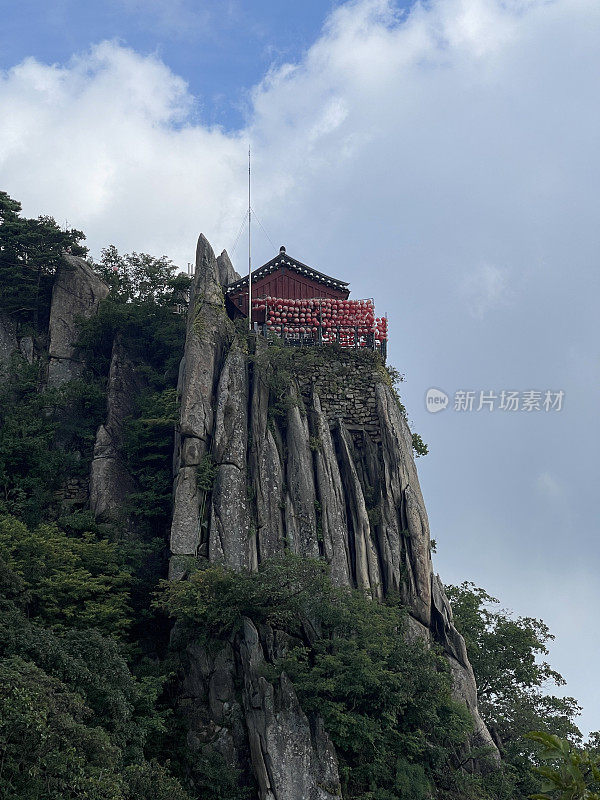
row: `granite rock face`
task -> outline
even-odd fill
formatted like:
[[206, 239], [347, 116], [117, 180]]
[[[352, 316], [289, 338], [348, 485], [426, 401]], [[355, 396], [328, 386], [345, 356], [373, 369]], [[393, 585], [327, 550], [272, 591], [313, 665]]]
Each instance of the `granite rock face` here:
[[257, 569], [256, 538], [249, 535], [250, 525], [247, 470], [247, 455], [248, 427], [247, 420], [248, 386], [246, 359], [238, 346], [234, 344], [225, 359], [217, 390], [213, 444], [211, 460], [215, 472], [212, 497], [208, 553], [210, 561], [221, 561], [236, 569], [248, 568]]
[[334, 748], [319, 719], [315, 718], [310, 722], [302, 710], [292, 685], [284, 672], [275, 684], [269, 683], [262, 675], [266, 662], [258, 631], [250, 620], [246, 620], [239, 648], [243, 678], [243, 704], [253, 771], [257, 781], [261, 800], [332, 800], [341, 794], [337, 760]]
[[113, 344], [107, 388], [107, 419], [98, 429], [90, 471], [89, 495], [91, 509], [97, 518], [108, 520], [117, 517], [125, 502], [128, 494], [134, 490], [134, 483], [123, 458], [123, 425], [126, 419], [134, 413], [136, 398], [143, 384], [135, 365], [118, 339]]
[[217, 273], [218, 279], [222, 287], [224, 287], [240, 279], [240, 275], [234, 269], [227, 252], [224, 249], [221, 254], [217, 258]]
[[[177, 433], [177, 450], [175, 457], [174, 509], [171, 533], [171, 550], [174, 556], [196, 555], [201, 544], [202, 514], [205, 509], [205, 493], [199, 489], [197, 479], [198, 469], [211, 454], [214, 431], [214, 408], [223, 360], [229, 344], [233, 338], [233, 324], [226, 315], [219, 267], [213, 249], [202, 234], [197, 243], [195, 272], [187, 321], [187, 333], [178, 389], [180, 400], [180, 421]], [[182, 575], [181, 559], [171, 558], [170, 577], [177, 577]]]
[[[256, 569], [264, 560], [288, 550], [303, 556], [326, 559], [336, 584], [362, 588], [376, 601], [391, 592], [400, 594], [409, 612], [410, 634], [441, 644], [450, 665], [455, 696], [467, 705], [475, 726], [474, 742], [498, 753], [477, 709], [476, 685], [463, 640], [453, 625], [451, 609], [432, 567], [428, 521], [412, 451], [412, 436], [392, 388], [387, 384], [380, 368], [358, 361], [359, 354], [324, 355], [311, 374], [288, 375], [284, 393], [279, 382], [276, 403], [273, 394], [274, 366], [264, 339], [237, 337], [224, 309], [222, 287], [230, 282], [231, 273], [223, 255], [217, 259], [203, 235], [199, 240], [184, 359], [180, 379], [181, 412], [175, 468], [175, 500], [171, 539], [171, 579], [185, 578], [184, 556], [203, 556], [239, 569]], [[243, 716], [245, 729], [223, 744], [236, 764], [246, 759], [252, 766], [260, 800], [312, 798], [326, 800], [340, 790], [335, 755], [318, 719], [308, 722], [285, 675], [276, 686], [260, 677], [260, 665], [271, 657], [261, 634], [249, 620], [242, 637], [231, 643], [231, 665], [245, 687], [236, 713]], [[212, 483], [198, 482], [198, 470], [205, 476], [207, 465], [212, 471]]]
[[80, 257], [64, 254], [64, 262], [57, 273], [53, 288], [50, 314], [49, 333], [49, 347], [48, 386], [57, 387], [81, 375], [84, 365], [77, 357], [75, 346], [78, 336], [77, 318], [89, 318], [96, 313], [100, 301], [107, 297], [109, 289], [93, 271], [89, 264]]
[[266, 800], [332, 800], [341, 796], [337, 759], [334, 748], [319, 719], [304, 714], [292, 685], [284, 672], [273, 684], [263, 676], [268, 663], [268, 653], [279, 655], [281, 651], [276, 634], [268, 625], [259, 629], [246, 618], [242, 631], [216, 649], [197, 641], [186, 642], [181, 662], [183, 675], [179, 706], [188, 726], [187, 745], [199, 758], [213, 751], [223, 757], [228, 766], [239, 771], [243, 785], [254, 790], [253, 796]]

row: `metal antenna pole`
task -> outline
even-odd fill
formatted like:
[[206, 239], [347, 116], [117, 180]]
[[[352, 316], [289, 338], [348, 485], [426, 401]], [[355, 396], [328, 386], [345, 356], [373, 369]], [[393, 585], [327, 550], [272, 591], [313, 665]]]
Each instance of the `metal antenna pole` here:
[[251, 274], [251, 151], [249, 146], [248, 155], [248, 322], [249, 330], [252, 331], [252, 297]]

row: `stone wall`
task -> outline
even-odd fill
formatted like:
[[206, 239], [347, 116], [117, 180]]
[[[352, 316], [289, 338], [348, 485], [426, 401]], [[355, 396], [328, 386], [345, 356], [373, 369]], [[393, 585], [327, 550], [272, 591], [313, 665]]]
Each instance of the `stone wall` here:
[[309, 374], [301, 374], [297, 377], [305, 405], [310, 405], [314, 392], [319, 396], [322, 410], [331, 428], [340, 420], [355, 439], [357, 434], [366, 430], [374, 442], [381, 442], [380, 422], [377, 411], [376, 386], [382, 379], [382, 374], [371, 366], [357, 364], [355, 351], [336, 353], [333, 359], [326, 351], [324, 346], [322, 363], [314, 366]]

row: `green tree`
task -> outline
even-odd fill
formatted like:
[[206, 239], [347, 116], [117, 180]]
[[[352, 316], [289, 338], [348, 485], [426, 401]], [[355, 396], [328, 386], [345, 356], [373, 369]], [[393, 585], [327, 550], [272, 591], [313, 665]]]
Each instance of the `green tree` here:
[[170, 519], [172, 496], [172, 458], [175, 427], [178, 417], [177, 393], [175, 388], [167, 388], [162, 391], [151, 393], [144, 393], [138, 400], [137, 414], [126, 423], [124, 435], [126, 462], [136, 482], [137, 490], [130, 495], [128, 512], [132, 514], [137, 526], [142, 526], [148, 535], [161, 536]]
[[94, 627], [111, 634], [121, 634], [130, 624], [129, 593], [130, 573], [123, 565], [123, 556], [117, 544], [98, 538], [93, 533], [83, 533], [75, 537], [69, 536], [55, 524], [43, 524], [31, 529], [13, 517], [0, 517], [0, 557], [9, 569], [18, 579], [22, 588], [22, 602], [29, 615], [57, 628], [74, 627], [84, 628]]
[[[0, 373], [0, 513], [16, 514], [28, 524], [35, 525], [42, 520], [58, 516], [60, 501], [57, 495], [63, 483], [71, 477], [87, 475], [97, 427], [105, 416], [105, 394], [95, 382], [83, 380], [72, 381], [59, 389], [43, 388], [43, 366], [38, 363], [30, 364], [15, 354], [10, 365]], [[56, 446], [59, 435], [61, 446]]]
[[420, 641], [411, 642], [407, 640], [406, 613], [395, 601], [375, 603], [362, 593], [333, 587], [324, 563], [290, 555], [269, 561], [256, 572], [237, 572], [215, 564], [193, 571], [185, 582], [164, 582], [160, 605], [167, 608], [191, 637], [209, 640], [234, 636], [247, 616], [259, 625], [268, 624], [290, 635], [287, 651], [272, 669], [272, 680], [283, 670], [292, 680], [305, 712], [320, 714], [335, 745], [341, 765], [344, 797], [366, 800], [427, 799], [437, 790], [439, 797], [487, 797], [486, 790], [478, 779], [469, 779], [460, 769], [471, 721], [466, 708], [452, 701], [447, 662], [433, 650], [427, 650]]
[[120, 254], [115, 246], [111, 245], [101, 251], [101, 261], [94, 267], [102, 279], [109, 285], [111, 298], [116, 301], [127, 302], [154, 303], [158, 305], [171, 305], [181, 300], [183, 295], [189, 287], [190, 279], [186, 274], [175, 275], [176, 266], [166, 256], [156, 257], [143, 253]]
[[0, 750], [2, 754], [0, 769], [0, 782], [5, 800], [26, 800], [43, 797], [52, 800], [87, 797], [97, 800], [117, 800], [122, 797], [117, 772], [119, 754], [104, 729], [88, 724], [90, 714], [81, 697], [31, 663], [17, 657], [0, 660]]
[[554, 638], [543, 621], [529, 617], [514, 618], [510, 613], [499, 608], [499, 601], [469, 581], [457, 586], [447, 586], [446, 590], [453, 608], [455, 624], [464, 637], [477, 682], [480, 712], [501, 749], [505, 762], [516, 775], [518, 796], [526, 796], [534, 789], [530, 767], [537, 762], [537, 746], [523, 737], [531, 730], [553, 731], [575, 743], [581, 742], [581, 734], [574, 721], [581, 709], [572, 697], [557, 697], [546, 692], [549, 685], [564, 685], [564, 678], [543, 659], [548, 653], [547, 643]]
[[575, 747], [569, 741], [545, 732], [532, 732], [527, 735], [528, 739], [537, 743], [541, 748], [538, 752], [538, 758], [544, 763], [534, 769], [542, 781], [540, 792], [532, 795], [532, 800], [600, 800], [600, 759], [598, 755]]
[[120, 255], [115, 246], [103, 249], [101, 262], [93, 266], [110, 287], [110, 295], [101, 303], [96, 316], [82, 322], [79, 343], [82, 356], [95, 374], [106, 377], [109, 369], [113, 343], [118, 336], [131, 357], [139, 363], [138, 372], [145, 378], [150, 390], [159, 392], [175, 386], [185, 337], [185, 314], [175, 313], [179, 306], [185, 306], [191, 278], [184, 274], [175, 274], [176, 268], [166, 257], [157, 258], [149, 255], [136, 253]]
[[[98, 797], [125, 800], [136, 798], [159, 798], [183, 800], [188, 797], [171, 773], [161, 750], [161, 743], [167, 734], [170, 712], [158, 701], [165, 679], [155, 665], [147, 664], [137, 677], [132, 673], [124, 656], [122, 644], [97, 630], [69, 628], [61, 624], [51, 629], [44, 626], [44, 613], [32, 620], [29, 585], [0, 558], [0, 793], [3, 798], [17, 799]], [[146, 758], [150, 753], [162, 756], [163, 767]]]
[[52, 448], [56, 425], [48, 409], [49, 399], [39, 392], [40, 370], [39, 365], [28, 365], [21, 359], [15, 358], [11, 367], [0, 382], [0, 513], [16, 513], [31, 521], [38, 521], [41, 510], [51, 505], [53, 492], [57, 490], [66, 460], [64, 454]]
[[38, 333], [47, 325], [53, 279], [57, 268], [63, 261], [63, 251], [82, 256], [88, 251], [80, 242], [86, 238], [82, 232], [74, 229], [62, 231], [51, 216], [40, 216], [36, 220], [20, 217], [21, 205], [6, 193], [0, 191], [0, 308], [17, 323], [28, 326], [34, 333]]
[[[72, 688], [69, 684], [30, 661], [18, 656], [0, 657], [0, 789], [3, 800], [78, 800], [192, 800], [168, 769], [169, 761], [162, 765], [144, 758], [142, 746], [150, 736], [150, 729], [143, 730], [144, 719], [135, 713], [123, 724], [127, 709], [110, 683], [109, 666], [116, 666], [113, 658], [106, 664], [84, 664], [85, 675], [95, 678], [97, 673], [106, 672], [107, 684], [98, 713], [87, 703], [93, 690], [86, 687]], [[133, 736], [141, 747], [133, 751], [127, 746]], [[115, 730], [111, 727], [116, 718], [122, 722]], [[59, 647], [53, 653], [56, 660], [62, 652]], [[159, 718], [153, 710], [154, 729]], [[155, 693], [149, 697], [155, 701]]]

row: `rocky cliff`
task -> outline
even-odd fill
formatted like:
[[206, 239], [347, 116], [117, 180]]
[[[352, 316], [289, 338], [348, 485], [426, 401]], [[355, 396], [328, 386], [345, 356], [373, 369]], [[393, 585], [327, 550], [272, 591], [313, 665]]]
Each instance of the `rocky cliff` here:
[[107, 297], [109, 289], [95, 273], [90, 265], [82, 258], [64, 253], [64, 260], [55, 277], [52, 295], [49, 328], [49, 349], [48, 386], [59, 386], [81, 375], [84, 365], [78, 357], [75, 345], [79, 335], [78, 321], [94, 315], [101, 300]]
[[[399, 593], [408, 609], [411, 635], [441, 645], [451, 670], [455, 696], [466, 704], [474, 722], [473, 744], [496, 749], [478, 713], [475, 682], [463, 640], [452, 623], [452, 612], [431, 562], [428, 520], [412, 453], [412, 439], [402, 408], [381, 363], [374, 354], [341, 350], [332, 346], [300, 350], [267, 346], [266, 340], [237, 331], [224, 309], [223, 286], [238, 278], [225, 252], [216, 258], [206, 238], [199, 237], [195, 273], [188, 314], [186, 344], [179, 375], [180, 418], [175, 437], [174, 494], [169, 575], [172, 580], [185, 579], [190, 558], [199, 557], [238, 569], [256, 570], [266, 559], [288, 552], [327, 561], [335, 584], [363, 589], [376, 602], [390, 593]], [[211, 647], [172, 636], [182, 655], [178, 705], [187, 723], [187, 744], [200, 757], [210, 750], [220, 754], [256, 787], [258, 800], [324, 800], [341, 796], [336, 752], [318, 716], [305, 714], [286, 675], [267, 681], [266, 668], [285, 653], [286, 639], [281, 632], [247, 619], [242, 630], [227, 642]], [[97, 433], [89, 480], [89, 503], [99, 520], [117, 519], [133, 486], [123, 459], [123, 423], [132, 412], [137, 392], [143, 388], [137, 365], [118, 338], [114, 343], [107, 383], [107, 416]], [[57, 386], [82, 374], [77, 348], [78, 318], [94, 314], [108, 290], [83, 260], [69, 257], [56, 279], [50, 316], [49, 384]], [[31, 359], [29, 342], [20, 340], [9, 320], [0, 320], [0, 356], [5, 362], [15, 350]]]
[[[310, 352], [268, 347], [262, 338], [239, 336], [225, 310], [222, 287], [232, 278], [226, 253], [217, 258], [203, 235], [198, 242], [195, 276], [188, 316], [185, 352], [180, 371], [181, 416], [177, 432], [170, 579], [185, 579], [187, 558], [199, 556], [239, 569], [255, 570], [262, 561], [285, 551], [328, 561], [334, 582], [368, 591], [375, 601], [390, 592], [398, 592], [409, 610], [412, 633], [440, 644], [450, 665], [455, 695], [467, 705], [474, 722], [474, 743], [496, 749], [478, 712], [475, 681], [462, 638], [453, 626], [451, 609], [432, 567], [428, 521], [412, 452], [412, 438], [401, 407], [381, 364], [373, 354], [324, 347]], [[284, 674], [276, 685], [262, 677], [261, 665], [277, 656], [277, 631], [257, 629], [249, 620], [243, 633], [215, 655], [194, 644], [187, 646], [184, 693], [190, 744], [202, 750], [208, 742], [236, 766], [251, 767], [259, 788], [259, 800], [321, 798], [340, 796], [335, 752], [318, 718], [308, 720]], [[198, 481], [198, 472], [210, 467], [211, 487]]]

